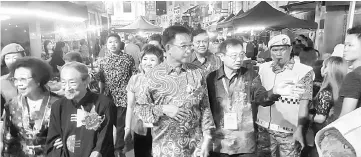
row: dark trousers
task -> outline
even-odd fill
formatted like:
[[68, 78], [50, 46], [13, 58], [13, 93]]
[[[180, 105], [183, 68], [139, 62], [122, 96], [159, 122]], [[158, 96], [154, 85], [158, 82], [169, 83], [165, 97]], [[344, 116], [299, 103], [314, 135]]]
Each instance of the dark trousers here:
[[114, 147], [115, 149], [115, 156], [118, 157], [125, 157], [124, 153], [125, 154], [124, 150], [125, 144], [124, 137], [125, 133], [124, 129], [125, 125], [126, 109], [127, 108], [122, 107], [118, 106], [120, 107], [115, 107], [117, 108], [116, 113], [115, 128], [116, 126], [116, 138]]
[[210, 152], [209, 157], [256, 157], [256, 154], [250, 153], [235, 154], [231, 155], [220, 153], [214, 152]]
[[135, 157], [152, 157], [152, 140], [151, 129], [147, 129], [147, 135], [145, 136], [134, 133], [134, 151]]

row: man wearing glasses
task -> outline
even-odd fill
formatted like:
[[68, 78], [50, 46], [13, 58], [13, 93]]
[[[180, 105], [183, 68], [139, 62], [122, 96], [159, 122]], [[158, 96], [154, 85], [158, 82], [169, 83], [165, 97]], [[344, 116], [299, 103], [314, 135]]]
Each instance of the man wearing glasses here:
[[207, 31], [206, 31], [202, 29], [198, 29], [192, 32], [193, 38], [193, 48], [194, 52], [191, 56], [190, 59], [190, 63], [194, 64], [200, 67], [204, 70], [206, 76], [210, 73], [220, 68], [221, 64], [221, 61], [219, 57], [209, 51], [209, 37]]
[[152, 134], [153, 137], [152, 152], [153, 157], [188, 157], [193, 156], [208, 157], [208, 148], [211, 138], [210, 134], [211, 129], [215, 128], [213, 118], [210, 110], [208, 94], [204, 77], [203, 71], [195, 65], [187, 63], [188, 57], [191, 55], [192, 43], [190, 32], [187, 28], [180, 26], [172, 26], [164, 30], [162, 39], [166, 52], [167, 57], [165, 61], [152, 69], [152, 70], [145, 74], [147, 79], [144, 81], [144, 85], [140, 95], [137, 99], [137, 103], [134, 108], [135, 114], [139, 116], [145, 123], [153, 123]]
[[210, 104], [213, 117], [215, 121], [216, 129], [212, 134], [213, 140], [213, 148], [210, 157], [228, 157], [232, 156], [239, 157], [255, 157], [256, 141], [255, 137], [253, 116], [251, 104], [264, 100], [268, 96], [266, 91], [262, 86], [257, 73], [253, 70], [241, 66], [246, 53], [243, 50], [242, 42], [236, 39], [226, 39], [219, 47], [220, 51], [219, 54], [220, 58], [223, 62], [223, 66], [208, 75], [207, 80], [208, 91], [210, 99]]
[[311, 99], [312, 101], [312, 86], [314, 73], [312, 67], [294, 61], [294, 59], [290, 57], [291, 51], [291, 45], [290, 38], [286, 35], [281, 34], [274, 37], [269, 41], [268, 45], [270, 49], [273, 62], [268, 62], [260, 65], [259, 72], [260, 77], [263, 87], [271, 94], [279, 94], [280, 98], [272, 104], [270, 106], [262, 104], [258, 107], [257, 123], [258, 125], [258, 148], [257, 150], [258, 156], [265, 156], [296, 157], [300, 156], [301, 149], [305, 146], [303, 138], [302, 131], [308, 116], [308, 104]]

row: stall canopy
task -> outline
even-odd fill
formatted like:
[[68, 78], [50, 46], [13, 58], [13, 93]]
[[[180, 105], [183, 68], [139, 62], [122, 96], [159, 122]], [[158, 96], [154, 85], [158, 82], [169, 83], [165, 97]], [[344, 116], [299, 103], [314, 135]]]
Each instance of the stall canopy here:
[[261, 1], [260, 3], [251, 9], [244, 13], [238, 16], [237, 16], [229, 21], [223, 23], [219, 23], [216, 28], [224, 28], [231, 27], [235, 28], [242, 27], [261, 27], [273, 29], [293, 28], [316, 29], [317, 27], [317, 23], [312, 21], [308, 21], [299, 19], [292, 16], [284, 13], [274, 8], [266, 2], [265, 1]]
[[207, 30], [212, 32], [217, 30], [217, 24], [221, 22], [222, 21], [224, 21], [225, 17], [223, 16], [221, 17], [215, 22], [211, 25], [210, 25], [206, 28]]
[[226, 18], [221, 22], [226, 22], [232, 19], [235, 15], [233, 13], [231, 14]]
[[[217, 25], [221, 25], [227, 22], [231, 21], [239, 16], [245, 12], [242, 10], [240, 10], [236, 15], [232, 14], [225, 19]], [[219, 26], [218, 28], [220, 28]]]
[[113, 30], [124, 32], [135, 32], [139, 31], [152, 32], [161, 32], [163, 28], [152, 24], [145, 19], [144, 18], [143, 16], [140, 16], [132, 23], [126, 26], [120, 28], [116, 28]]

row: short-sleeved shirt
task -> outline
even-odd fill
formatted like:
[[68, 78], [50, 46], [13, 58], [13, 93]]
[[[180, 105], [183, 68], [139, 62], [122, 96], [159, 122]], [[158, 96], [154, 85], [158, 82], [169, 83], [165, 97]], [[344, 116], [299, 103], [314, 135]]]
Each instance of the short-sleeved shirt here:
[[126, 87], [130, 78], [136, 71], [134, 64], [134, 59], [128, 54], [124, 53], [120, 53], [119, 55], [111, 53], [110, 52], [107, 56], [102, 59], [98, 61], [99, 65], [99, 71], [97, 75], [96, 76], [98, 80], [99, 78], [101, 82], [105, 83], [106, 86], [105, 93], [107, 96], [111, 95], [116, 106], [126, 107], [127, 101], [126, 102], [127, 96]]
[[[361, 96], [361, 67], [358, 67], [351, 72], [346, 75], [341, 87], [340, 91], [340, 95], [341, 101], [342, 103], [344, 98], [352, 98], [357, 99], [359, 100], [357, 106], [357, 108], [361, 106], [361, 100], [360, 102]], [[338, 111], [335, 110], [335, 113], [341, 112], [341, 110], [340, 111], [336, 110]], [[342, 108], [341, 107], [337, 107], [340, 109]]]
[[[131, 92], [134, 93], [136, 99], [138, 98], [142, 89], [141, 90], [142, 85], [146, 79], [144, 73], [138, 73], [140, 74], [133, 75], [130, 79], [126, 88], [127, 92]], [[147, 134], [147, 128], [145, 128], [144, 129], [142, 120], [136, 115], [133, 114], [133, 116], [131, 124], [131, 128], [135, 133], [146, 136], [145, 135]], [[137, 104], [132, 104], [135, 105]], [[133, 107], [134, 109], [134, 106]]]

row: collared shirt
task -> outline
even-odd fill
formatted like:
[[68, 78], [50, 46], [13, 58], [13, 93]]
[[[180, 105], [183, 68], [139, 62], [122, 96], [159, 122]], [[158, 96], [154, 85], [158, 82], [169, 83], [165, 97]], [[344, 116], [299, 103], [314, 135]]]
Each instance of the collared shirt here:
[[198, 59], [195, 52], [194, 52], [190, 58], [190, 63], [194, 64], [202, 68], [205, 72], [205, 76], [206, 76], [210, 73], [220, 68], [222, 64], [222, 62], [218, 56], [208, 51], [206, 53], [205, 60], [202, 64]]
[[[279, 67], [281, 66], [274, 61], [272, 62], [270, 66], [271, 66], [273, 72], [277, 74], [282, 72], [287, 69], [292, 70], [295, 63], [295, 61], [293, 58], [291, 59], [286, 63], [285, 64], [283, 67]], [[299, 63], [301, 62], [296, 62]]]
[[[50, 123], [48, 133], [47, 144], [48, 148], [47, 152], [47, 156], [61, 156], [65, 154], [70, 157], [89, 157], [92, 152], [95, 151], [99, 152], [103, 157], [114, 157], [113, 128], [115, 117], [115, 107], [112, 101], [107, 97], [103, 95], [93, 93], [88, 91], [84, 97], [78, 102], [66, 98], [62, 98], [55, 102], [51, 108]], [[53, 147], [54, 143], [59, 137], [64, 143], [63, 149], [57, 149]]]
[[[213, 152], [223, 153], [229, 155], [247, 153], [254, 153], [256, 146], [254, 130], [253, 123], [254, 125], [252, 109], [252, 102], [254, 102], [256, 97], [261, 99], [261, 97], [267, 96], [266, 91], [262, 86], [259, 77], [255, 71], [242, 67], [232, 78], [228, 79], [224, 72], [224, 66], [215, 71], [210, 73], [207, 79], [207, 84], [211, 108], [216, 127], [216, 131], [212, 134], [213, 140]], [[226, 113], [237, 113], [237, 129], [234, 130], [224, 129], [224, 117]]]
[[106, 85], [105, 95], [111, 95], [116, 106], [126, 107], [127, 105], [127, 96], [126, 87], [131, 76], [136, 73], [136, 69], [134, 61], [132, 57], [128, 54], [124, 53], [120, 53], [119, 55], [111, 53], [110, 52], [107, 56], [100, 60], [99, 61], [99, 72], [97, 76], [100, 81], [105, 83]]
[[274, 63], [268, 62], [264, 63], [259, 66], [259, 73], [261, 81], [263, 86], [267, 91], [272, 90], [274, 86], [284, 81], [291, 81], [296, 84], [301, 84], [305, 92], [297, 96], [281, 95], [278, 101], [275, 102], [274, 105], [266, 107], [258, 106], [258, 115], [257, 124], [274, 131], [277, 131], [287, 133], [293, 133], [298, 125], [298, 120], [299, 104], [301, 100], [312, 100], [313, 85], [313, 81], [314, 75], [313, 68], [304, 64], [296, 62], [292, 59], [282, 67], [282, 68]]
[[[129, 82], [127, 87], [127, 91], [130, 92], [134, 93], [135, 97], [135, 101], [140, 95], [141, 90], [142, 92], [142, 85], [146, 79], [144, 73], [139, 73], [137, 74], [132, 76]], [[147, 128], [144, 127], [143, 124], [142, 120], [136, 115], [133, 113], [132, 117], [131, 128], [137, 134], [146, 136], [147, 132]], [[134, 106], [133, 107], [134, 109]]]
[[[153, 146], [153, 157], [174, 157], [193, 156], [196, 151], [200, 148], [203, 136], [210, 136], [210, 130], [215, 128], [214, 123], [209, 104], [208, 94], [204, 77], [202, 70], [198, 67], [192, 64], [186, 63], [178, 68], [173, 68], [168, 63], [164, 62], [154, 68], [145, 75], [144, 87], [137, 100], [134, 111], [145, 123], [153, 123], [154, 127], [152, 128]], [[172, 118], [163, 114], [162, 109], [162, 105], [174, 105], [185, 110], [188, 115], [186, 120], [179, 122]]]

